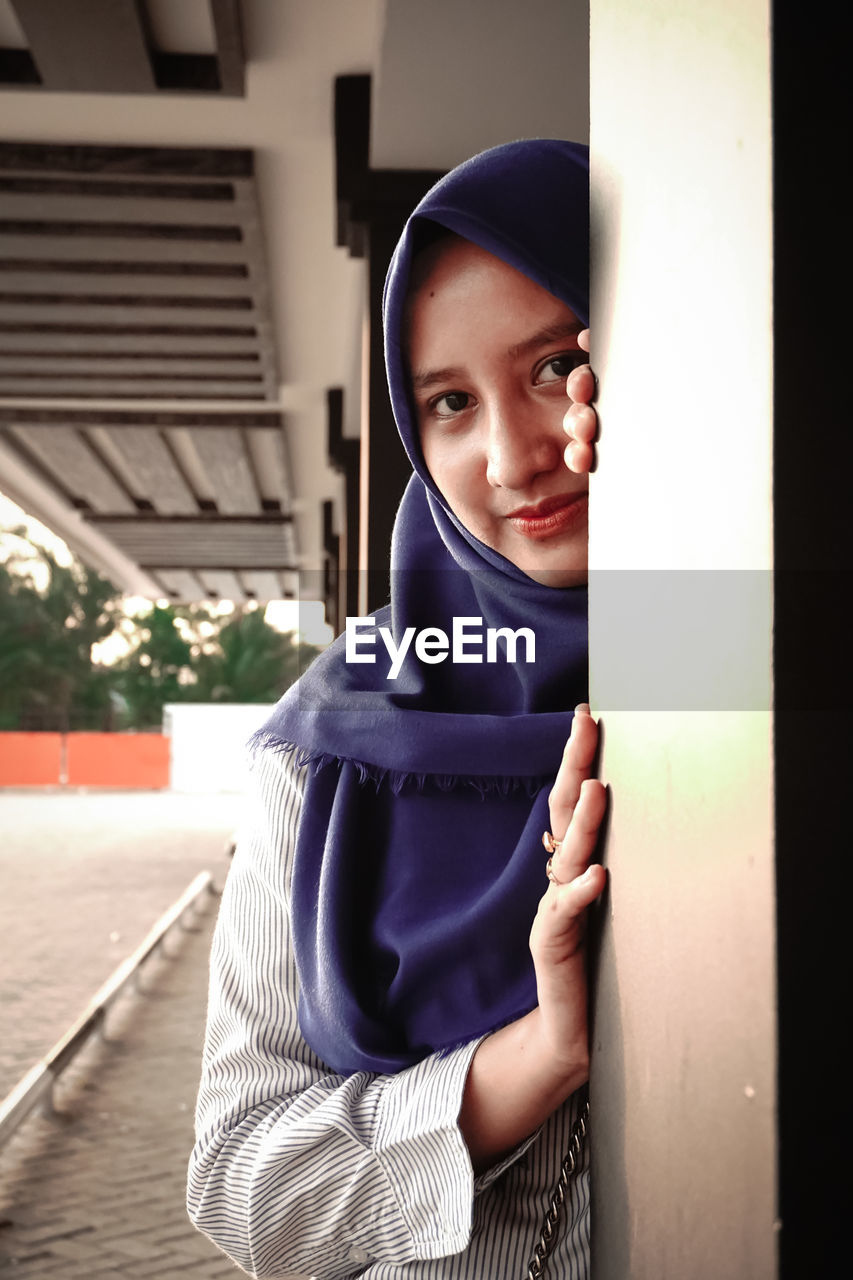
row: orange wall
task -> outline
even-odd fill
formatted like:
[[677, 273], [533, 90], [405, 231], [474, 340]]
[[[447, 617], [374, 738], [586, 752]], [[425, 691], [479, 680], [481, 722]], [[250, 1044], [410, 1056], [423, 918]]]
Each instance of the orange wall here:
[[[160, 734], [54, 733], [0, 733], [0, 786], [37, 786], [66, 784], [72, 786], [113, 787], [131, 789], [165, 789], [170, 783], [170, 740]], [[65, 777], [62, 768], [63, 746], [65, 755]]]
[[59, 783], [60, 777], [62, 750], [62, 735], [58, 733], [38, 732], [0, 732], [0, 786], [41, 786]]
[[67, 737], [67, 783], [71, 786], [87, 785], [132, 788], [161, 789], [169, 786], [169, 739], [157, 734], [69, 733]]

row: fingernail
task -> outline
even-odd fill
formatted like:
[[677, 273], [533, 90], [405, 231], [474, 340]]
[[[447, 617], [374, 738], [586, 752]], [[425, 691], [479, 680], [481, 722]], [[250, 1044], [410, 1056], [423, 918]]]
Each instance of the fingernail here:
[[586, 714], [590, 715], [590, 707], [588, 703], [580, 703], [575, 708], [575, 716]]

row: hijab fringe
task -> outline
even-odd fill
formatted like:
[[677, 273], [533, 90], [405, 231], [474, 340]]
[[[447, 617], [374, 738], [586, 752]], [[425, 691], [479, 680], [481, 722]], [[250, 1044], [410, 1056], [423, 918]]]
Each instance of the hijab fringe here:
[[482, 799], [492, 795], [507, 796], [523, 790], [532, 800], [546, 784], [553, 782], [553, 775], [530, 777], [443, 774], [420, 772], [408, 772], [384, 767], [349, 757], [310, 749], [280, 738], [272, 732], [262, 729], [253, 734], [247, 745], [253, 757], [266, 750], [292, 759], [297, 768], [307, 767], [314, 774], [329, 766], [340, 768], [345, 762], [356, 769], [360, 785], [371, 783], [377, 791], [385, 783], [396, 796], [409, 789], [423, 791], [428, 784], [445, 793], [463, 785], [477, 791]]

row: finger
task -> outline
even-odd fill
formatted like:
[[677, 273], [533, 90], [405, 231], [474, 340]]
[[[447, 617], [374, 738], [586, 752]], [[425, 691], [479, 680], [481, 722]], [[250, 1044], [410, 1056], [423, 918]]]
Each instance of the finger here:
[[599, 780], [588, 778], [581, 783], [581, 790], [565, 835], [551, 861], [551, 870], [558, 883], [553, 887], [562, 888], [571, 883], [586, 872], [593, 854], [606, 807], [606, 788]]
[[590, 352], [590, 330], [588, 328], [581, 331], [577, 336], [578, 345], [583, 351]]
[[555, 839], [561, 839], [565, 833], [580, 794], [582, 782], [589, 777], [597, 746], [598, 733], [596, 724], [589, 713], [588, 704], [580, 704], [576, 709], [571, 731], [549, 799], [550, 829]]
[[568, 376], [566, 382], [567, 393], [571, 400], [578, 403], [588, 403], [594, 398], [596, 386], [594, 374], [588, 364], [583, 364], [574, 369]]
[[569, 470], [576, 474], [587, 474], [592, 470], [594, 458], [593, 445], [572, 441], [564, 451], [564, 461]]
[[531, 944], [536, 959], [542, 961], [560, 962], [566, 958], [565, 954], [548, 956], [548, 948], [563, 947], [568, 940], [576, 944], [583, 941], [582, 916], [585, 911], [604, 889], [606, 882], [606, 870], [599, 864], [591, 864], [581, 875], [561, 885], [551, 884], [547, 892], [540, 900], [531, 935]]
[[598, 423], [596, 411], [590, 406], [585, 404], [572, 404], [563, 417], [563, 430], [576, 441], [590, 443], [595, 439]]

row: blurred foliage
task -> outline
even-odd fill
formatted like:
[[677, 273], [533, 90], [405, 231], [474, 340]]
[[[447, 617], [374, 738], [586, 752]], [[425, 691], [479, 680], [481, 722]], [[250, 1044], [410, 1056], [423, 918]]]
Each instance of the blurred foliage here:
[[194, 701], [260, 703], [276, 701], [307, 667], [320, 650], [316, 647], [298, 641], [295, 633], [282, 633], [267, 624], [260, 609], [249, 610], [244, 607], [237, 610], [220, 626], [214, 643], [194, 658], [194, 667], [198, 680]]
[[98, 726], [110, 727], [114, 712], [108, 673], [91, 663], [91, 647], [113, 632], [121, 606], [116, 590], [108, 580], [75, 561], [69, 566], [60, 564], [48, 550], [30, 544], [30, 554], [12, 553], [0, 567], [0, 728], [14, 728], [23, 723], [46, 729], [63, 730], [70, 724], [73, 707], [85, 713]]
[[265, 622], [263, 609], [240, 606], [228, 616], [217, 615], [205, 606], [182, 607], [157, 605], [149, 613], [133, 618], [136, 627], [134, 649], [115, 666], [115, 687], [127, 702], [129, 716], [136, 728], [159, 727], [162, 721], [162, 707], [170, 702], [274, 703], [321, 650], [298, 641], [294, 633], [282, 633]]
[[[164, 704], [178, 702], [268, 703], [276, 701], [321, 650], [267, 624], [262, 608], [241, 606], [225, 616], [204, 605], [186, 606], [156, 605], [144, 613], [127, 614], [120, 593], [106, 578], [75, 560], [70, 566], [61, 565], [47, 550], [27, 542], [26, 554], [17, 549], [0, 564], [0, 729], [70, 730], [160, 729]], [[92, 657], [93, 646], [118, 632], [123, 637], [127, 652], [111, 664], [98, 664]]]
[[125, 638], [132, 647], [127, 656], [117, 661], [112, 667], [114, 686], [124, 700], [126, 707], [125, 718], [136, 728], [159, 728], [162, 722], [162, 708], [167, 703], [187, 700], [186, 693], [192, 689], [192, 644], [181, 635], [176, 626], [178, 614], [174, 606], [155, 605], [149, 613], [130, 616], [135, 629], [124, 629]]

